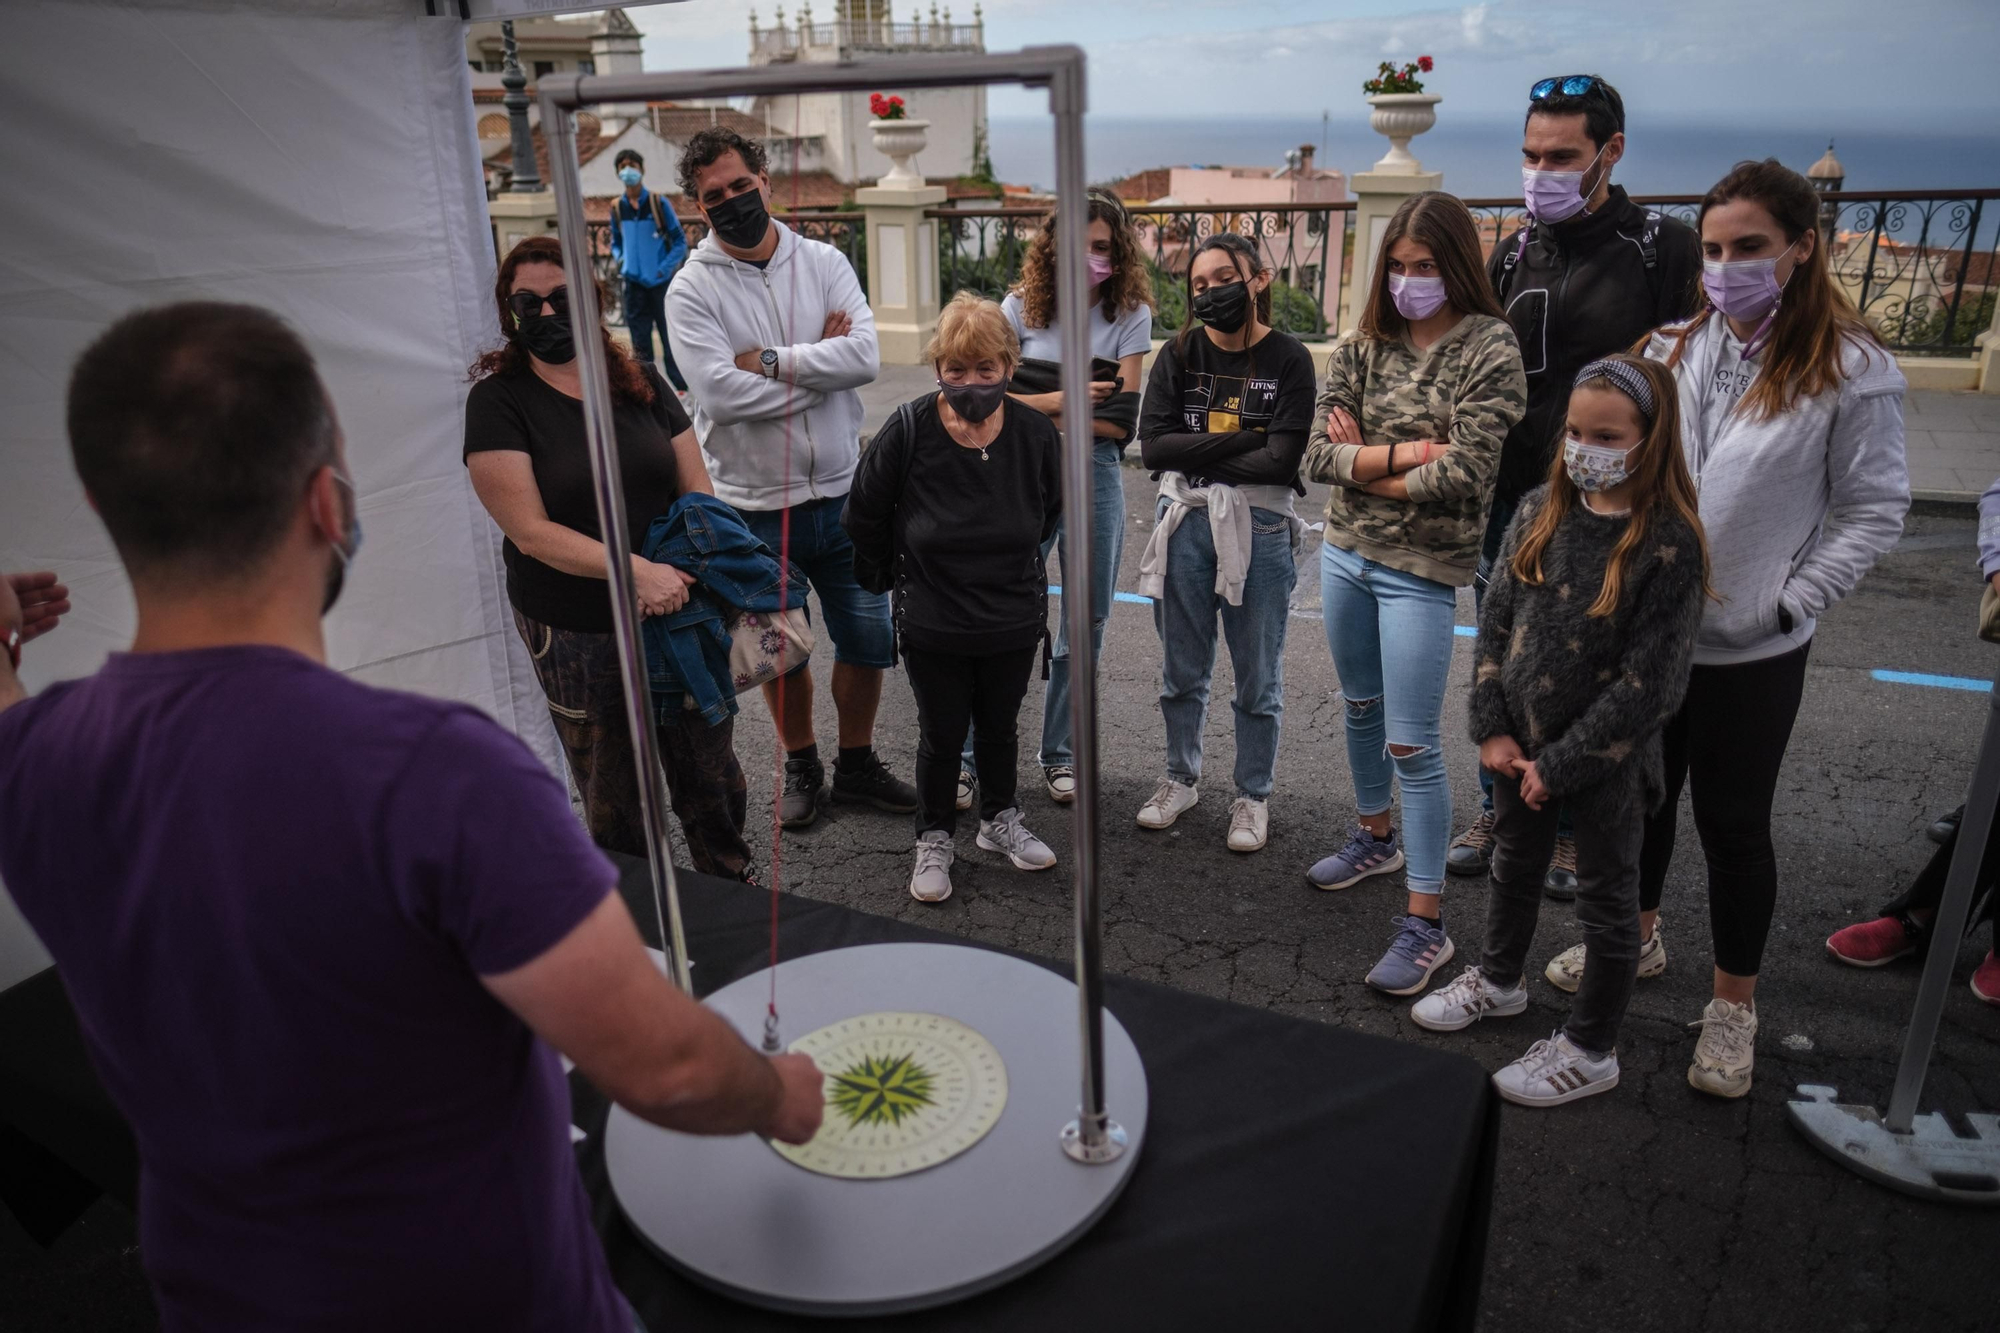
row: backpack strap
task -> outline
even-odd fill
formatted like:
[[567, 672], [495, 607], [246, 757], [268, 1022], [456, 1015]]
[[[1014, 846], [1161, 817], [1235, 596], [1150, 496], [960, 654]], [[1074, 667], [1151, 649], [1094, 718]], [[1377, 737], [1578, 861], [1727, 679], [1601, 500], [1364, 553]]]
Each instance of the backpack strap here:
[[[908, 476], [909, 450], [914, 441], [916, 423], [915, 400], [899, 404], [896, 418], [902, 430], [902, 446], [905, 451], [905, 465], [898, 480], [897, 503], [900, 507], [903, 488]], [[904, 596], [899, 575], [892, 584], [891, 596], [892, 614], [892, 668], [900, 661], [903, 634], [902, 625], [904, 609]], [[897, 560], [900, 566], [900, 552]]]
[[660, 237], [664, 238], [668, 230], [662, 211], [659, 193], [656, 191], [649, 193], [648, 197], [657, 232]]
[[1512, 278], [1521, 258], [1534, 224], [1531, 219], [1524, 219], [1522, 238], [1517, 244], [1504, 248], [1500, 281], [1497, 294], [1504, 308]]
[[1644, 266], [1650, 276], [1656, 272], [1658, 265], [1658, 238], [1661, 230], [1663, 218], [1659, 211], [1648, 209], [1645, 214], [1645, 222], [1638, 242], [1641, 250]]

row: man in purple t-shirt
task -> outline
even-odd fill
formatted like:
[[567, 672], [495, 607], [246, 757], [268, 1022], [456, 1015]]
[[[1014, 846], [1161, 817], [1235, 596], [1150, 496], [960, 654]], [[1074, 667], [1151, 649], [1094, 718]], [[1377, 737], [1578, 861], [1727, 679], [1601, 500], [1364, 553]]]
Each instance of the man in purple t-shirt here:
[[[630, 1333], [633, 1322], [597, 1245], [569, 1143], [569, 1092], [552, 1045], [619, 1103], [654, 1122], [688, 1132], [810, 1138], [822, 1114], [821, 1076], [806, 1057], [765, 1058], [667, 984], [645, 955], [608, 864], [571, 814], [565, 791], [519, 742], [472, 708], [364, 686], [326, 668], [320, 624], [361, 537], [331, 406], [307, 350], [280, 320], [253, 307], [190, 303], [127, 316], [83, 353], [69, 386], [68, 423], [75, 466], [130, 575], [139, 614], [134, 644], [95, 675], [26, 698], [0, 650], [0, 877], [58, 963], [98, 1070], [140, 1145], [140, 1249], [167, 1329], [383, 1330], [502, 1329]], [[0, 637], [52, 624], [50, 581], [28, 582], [33, 617], [0, 579]]]

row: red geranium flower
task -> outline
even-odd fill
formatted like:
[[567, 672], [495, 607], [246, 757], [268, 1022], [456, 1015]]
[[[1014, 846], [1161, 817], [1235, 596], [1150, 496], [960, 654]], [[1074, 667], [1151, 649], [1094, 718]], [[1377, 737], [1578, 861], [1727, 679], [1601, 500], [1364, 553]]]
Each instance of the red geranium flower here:
[[1421, 55], [1418, 60], [1418, 67], [1421, 72], [1430, 72], [1433, 68], [1433, 59], [1428, 55]]

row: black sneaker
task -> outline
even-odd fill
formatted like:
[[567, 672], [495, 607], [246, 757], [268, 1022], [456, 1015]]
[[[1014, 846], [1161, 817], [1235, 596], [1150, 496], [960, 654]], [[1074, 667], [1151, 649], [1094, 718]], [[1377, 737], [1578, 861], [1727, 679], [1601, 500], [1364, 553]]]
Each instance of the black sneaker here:
[[1446, 872], [1455, 876], [1485, 875], [1489, 872], [1493, 840], [1494, 813], [1490, 810], [1483, 810], [1474, 823], [1451, 843], [1447, 851]]
[[918, 807], [918, 794], [913, 785], [896, 779], [872, 750], [862, 767], [852, 771], [845, 770], [836, 765], [832, 782], [832, 800], [865, 803], [887, 812], [902, 814], [914, 813]]
[[1576, 898], [1578, 890], [1576, 870], [1576, 845], [1573, 835], [1560, 835], [1557, 840], [1551, 864], [1545, 875], [1544, 886], [1545, 897], [1559, 901], [1571, 901]]
[[1927, 835], [1933, 842], [1941, 845], [1949, 842], [1956, 836], [1962, 821], [1965, 806], [1961, 805], [1948, 813], [1941, 816], [1930, 825], [1926, 831]]
[[805, 828], [814, 823], [819, 812], [820, 794], [825, 784], [823, 764], [815, 758], [787, 758], [784, 765], [784, 780], [779, 807], [779, 819], [782, 827], [794, 829]]

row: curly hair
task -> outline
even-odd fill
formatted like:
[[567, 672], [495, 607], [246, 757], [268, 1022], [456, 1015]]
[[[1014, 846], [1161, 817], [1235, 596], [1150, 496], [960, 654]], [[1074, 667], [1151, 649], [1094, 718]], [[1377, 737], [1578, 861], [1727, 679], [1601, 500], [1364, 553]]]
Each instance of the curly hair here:
[[[1145, 264], [1141, 242], [1122, 203], [1104, 190], [1093, 189], [1087, 195], [1087, 222], [1104, 221], [1110, 229], [1113, 275], [1100, 286], [1100, 306], [1107, 321], [1115, 321], [1120, 315], [1140, 307], [1152, 308], [1155, 303], [1150, 272]], [[1011, 291], [1021, 298], [1023, 323], [1027, 328], [1049, 328], [1056, 315], [1055, 276], [1055, 214], [1052, 210], [1024, 256], [1019, 279]]]
[[678, 160], [677, 175], [682, 194], [691, 202], [699, 204], [698, 174], [728, 152], [737, 153], [751, 174], [767, 174], [768, 162], [765, 150], [760, 143], [726, 127], [712, 126], [698, 132], [689, 139]]
[[[518, 338], [518, 324], [509, 301], [516, 273], [522, 265], [540, 263], [563, 266], [563, 252], [555, 236], [526, 237], [511, 250], [499, 267], [495, 288], [500, 330], [506, 339], [504, 345], [481, 354], [470, 367], [469, 377], [473, 382], [495, 375], [512, 376], [530, 372], [528, 354]], [[611, 392], [614, 398], [644, 406], [653, 402], [656, 393], [641, 364], [614, 341], [608, 330], [600, 325]]]

